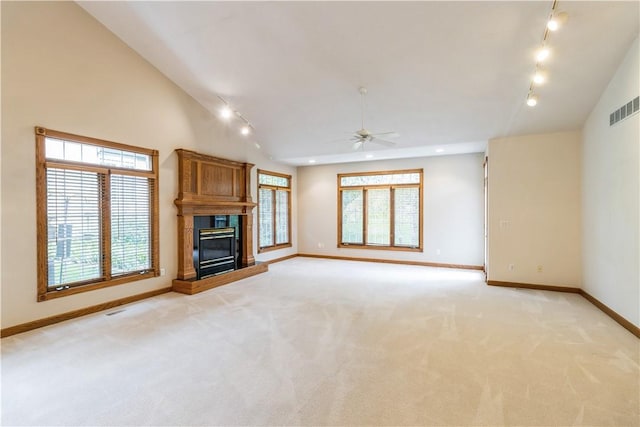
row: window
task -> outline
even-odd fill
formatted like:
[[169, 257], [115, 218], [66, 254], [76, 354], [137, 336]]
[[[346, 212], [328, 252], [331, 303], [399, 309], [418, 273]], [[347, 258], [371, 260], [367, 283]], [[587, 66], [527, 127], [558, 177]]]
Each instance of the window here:
[[54, 298], [159, 275], [158, 260], [158, 220], [157, 151], [156, 151], [36, 127], [38, 236], [37, 241], [38, 267], [38, 301]]
[[291, 218], [290, 210], [291, 202], [291, 176], [283, 174], [261, 170], [258, 170], [258, 226], [259, 246], [258, 253], [291, 246], [290, 228]]
[[354, 174], [338, 174], [339, 207], [338, 212], [338, 246], [344, 248], [364, 248], [422, 251], [422, 169], [412, 170], [364, 173]]

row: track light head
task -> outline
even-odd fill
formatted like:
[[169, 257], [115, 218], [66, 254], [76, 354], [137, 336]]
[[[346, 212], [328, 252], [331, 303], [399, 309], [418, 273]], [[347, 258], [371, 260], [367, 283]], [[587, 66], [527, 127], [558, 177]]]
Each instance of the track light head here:
[[229, 106], [224, 106], [220, 111], [220, 116], [224, 119], [230, 119], [233, 114], [233, 112]]
[[568, 18], [568, 13], [564, 12], [554, 12], [549, 20], [547, 24], [547, 28], [551, 31], [555, 31], [559, 29], [567, 20]]
[[538, 62], [542, 62], [548, 58], [550, 54], [551, 53], [549, 48], [545, 46], [543, 46], [537, 51], [536, 55], [536, 59]]
[[546, 74], [547, 73], [540, 69], [537, 69], [532, 79], [534, 84], [539, 85], [543, 84], [545, 83], [547, 78]]

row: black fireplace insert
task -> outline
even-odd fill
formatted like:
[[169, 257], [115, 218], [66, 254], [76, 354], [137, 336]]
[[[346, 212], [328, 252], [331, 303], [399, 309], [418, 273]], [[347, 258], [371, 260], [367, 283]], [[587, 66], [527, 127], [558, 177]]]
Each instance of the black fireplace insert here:
[[204, 228], [199, 230], [198, 237], [198, 249], [194, 252], [198, 260], [194, 259], [197, 270], [198, 279], [202, 279], [235, 270], [236, 268], [235, 229], [231, 227], [226, 228]]

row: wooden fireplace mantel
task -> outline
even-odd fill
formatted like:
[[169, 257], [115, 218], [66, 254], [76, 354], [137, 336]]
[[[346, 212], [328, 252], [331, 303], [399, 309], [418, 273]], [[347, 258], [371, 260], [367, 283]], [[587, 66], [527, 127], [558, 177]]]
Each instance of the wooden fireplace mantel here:
[[[176, 149], [179, 163], [178, 178], [179, 190], [178, 197], [174, 202], [178, 209], [178, 276], [172, 285], [175, 291], [186, 293], [196, 293], [235, 280], [254, 274], [266, 271], [266, 264], [256, 268], [253, 247], [253, 208], [257, 205], [251, 199], [251, 170], [254, 165], [250, 163], [243, 163], [206, 155], [183, 149]], [[210, 215], [241, 215], [242, 243], [241, 261], [242, 269], [216, 277], [202, 280], [195, 280], [197, 275], [193, 264], [194, 230], [194, 216], [207, 216]]]

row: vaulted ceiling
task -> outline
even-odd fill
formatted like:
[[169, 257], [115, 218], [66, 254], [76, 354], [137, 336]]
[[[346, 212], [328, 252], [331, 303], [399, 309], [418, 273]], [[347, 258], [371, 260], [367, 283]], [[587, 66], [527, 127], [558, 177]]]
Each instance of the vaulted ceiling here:
[[[534, 109], [524, 105], [535, 65], [534, 52], [540, 45], [552, 1], [449, 2], [130, 2], [78, 2], [81, 6], [215, 115], [223, 105], [220, 96], [247, 119], [255, 130], [248, 138], [274, 159], [296, 165], [306, 164], [310, 158], [322, 163], [365, 160], [365, 154], [376, 159], [434, 155], [439, 147], [445, 154], [482, 151], [490, 138], [504, 136], [580, 129], [639, 31], [639, 2], [558, 1], [558, 9], [569, 13], [568, 22], [548, 38], [552, 53], [545, 65], [549, 81], [535, 90], [540, 102]], [[364, 149], [354, 152], [348, 138], [361, 127], [360, 86], [366, 86], [364, 125], [371, 132], [395, 131], [393, 148], [366, 143]]]

